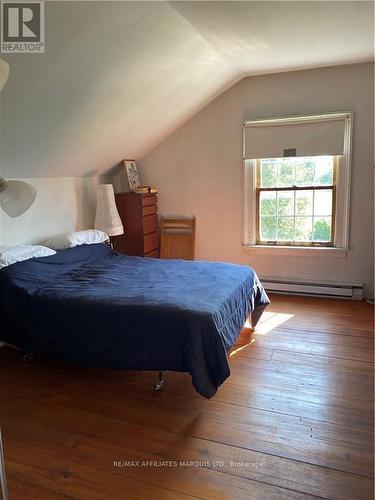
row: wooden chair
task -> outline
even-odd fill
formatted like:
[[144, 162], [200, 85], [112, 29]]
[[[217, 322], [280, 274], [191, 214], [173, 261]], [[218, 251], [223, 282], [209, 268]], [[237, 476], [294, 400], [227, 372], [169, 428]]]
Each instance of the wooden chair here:
[[160, 230], [161, 234], [160, 249], [160, 258], [169, 259], [177, 259], [194, 260], [195, 238], [196, 220], [194, 216], [163, 216], [161, 219]]

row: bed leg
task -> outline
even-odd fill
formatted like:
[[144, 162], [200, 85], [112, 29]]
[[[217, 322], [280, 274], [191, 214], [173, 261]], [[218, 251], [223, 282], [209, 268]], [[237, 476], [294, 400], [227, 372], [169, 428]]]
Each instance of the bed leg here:
[[2, 440], [1, 429], [0, 432], [0, 486], [3, 500], [9, 500], [5, 470], [5, 463], [3, 449]]
[[155, 384], [154, 389], [156, 392], [161, 390], [163, 386], [164, 381], [163, 378], [163, 372], [161, 371], [159, 371], [158, 376], [158, 382]]

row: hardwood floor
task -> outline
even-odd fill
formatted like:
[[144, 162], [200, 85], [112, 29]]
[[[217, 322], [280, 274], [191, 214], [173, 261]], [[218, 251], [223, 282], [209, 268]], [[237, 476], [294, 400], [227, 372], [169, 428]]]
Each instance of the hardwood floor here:
[[[255, 333], [245, 327], [231, 354], [231, 375], [212, 400], [206, 400], [196, 393], [187, 374], [166, 373], [164, 391], [154, 393], [155, 373], [88, 370], [75, 366], [44, 362], [24, 363], [18, 351], [8, 348], [0, 349], [0, 424], [2, 429], [10, 500], [27, 499], [182, 499], [186, 498], [221, 499], [297, 499], [302, 498], [373, 499], [373, 307], [363, 302], [272, 296], [272, 301]], [[155, 461], [154, 466], [141, 461]]]

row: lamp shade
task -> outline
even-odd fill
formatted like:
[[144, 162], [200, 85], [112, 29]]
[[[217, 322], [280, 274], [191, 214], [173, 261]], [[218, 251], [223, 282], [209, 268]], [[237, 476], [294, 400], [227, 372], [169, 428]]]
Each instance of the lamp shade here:
[[0, 205], [9, 217], [18, 217], [28, 210], [34, 202], [36, 197], [37, 191], [33, 186], [23, 181], [11, 180], [8, 181], [0, 177]]
[[110, 236], [120, 235], [124, 233], [123, 226], [116, 206], [113, 188], [112, 184], [105, 184], [97, 186], [97, 204], [95, 222], [94, 228], [105, 232]]

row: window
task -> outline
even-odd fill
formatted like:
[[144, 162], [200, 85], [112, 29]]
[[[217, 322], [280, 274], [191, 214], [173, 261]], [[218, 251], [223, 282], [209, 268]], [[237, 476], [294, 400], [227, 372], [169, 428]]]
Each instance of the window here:
[[244, 178], [244, 246], [255, 249], [259, 252], [302, 253], [318, 255], [327, 252], [334, 252], [334, 256], [345, 256], [349, 243], [351, 146], [352, 126], [352, 112], [338, 112], [315, 115], [260, 119], [245, 122], [243, 138]]
[[281, 158], [260, 159], [256, 162], [257, 176], [256, 201], [257, 225], [257, 244], [267, 244], [325, 246], [332, 246], [334, 241], [335, 196], [336, 166], [337, 162], [335, 156], [319, 156], [315, 157]]

